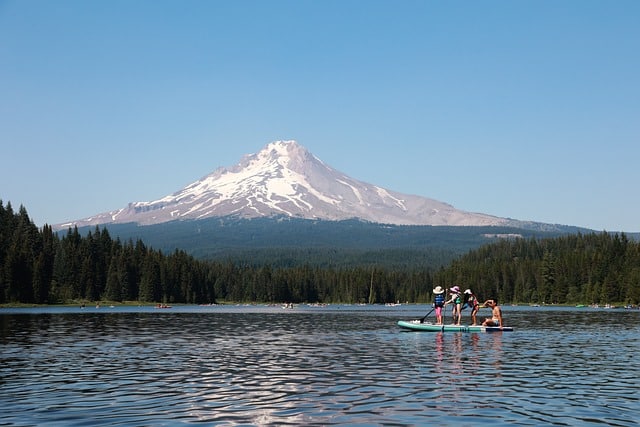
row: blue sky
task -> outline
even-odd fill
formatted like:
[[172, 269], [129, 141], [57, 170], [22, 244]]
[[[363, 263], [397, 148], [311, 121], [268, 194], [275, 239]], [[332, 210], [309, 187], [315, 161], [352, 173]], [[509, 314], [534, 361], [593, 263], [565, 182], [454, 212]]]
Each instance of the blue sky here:
[[152, 200], [171, 193], [222, 166], [230, 166], [274, 140], [295, 139], [326, 163], [352, 177], [396, 191], [430, 197], [469, 211], [519, 219], [580, 226], [598, 230], [640, 232], [640, 1], [626, 1], [428, 1], [321, 0], [315, 1], [186, 1], [138, 0], [134, 1], [0, 0], [0, 199], [16, 208], [22, 203], [37, 225], [60, 223], [123, 207], [129, 202]]

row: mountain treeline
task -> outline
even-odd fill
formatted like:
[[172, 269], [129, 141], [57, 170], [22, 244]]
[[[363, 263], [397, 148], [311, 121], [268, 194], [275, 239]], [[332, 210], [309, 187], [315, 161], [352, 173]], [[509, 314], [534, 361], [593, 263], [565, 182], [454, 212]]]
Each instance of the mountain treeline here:
[[266, 302], [325, 302], [368, 303], [427, 300], [431, 290], [432, 278], [427, 270], [408, 271], [394, 271], [368, 266], [341, 268], [313, 267], [307, 264], [287, 267], [275, 267], [270, 264], [240, 263], [236, 261], [208, 261], [198, 260], [177, 249], [168, 255], [148, 247], [140, 240], [123, 243], [117, 238], [113, 240], [107, 230], [98, 227], [82, 236], [77, 228], [69, 229], [60, 237], [47, 225], [38, 230], [22, 205], [16, 214], [9, 202], [5, 207], [0, 200], [0, 303], [52, 304], [76, 301], [129, 301], [200, 304], [213, 303], [219, 300]]
[[501, 240], [473, 250], [442, 267], [412, 263], [394, 268], [385, 267], [385, 257], [399, 257], [404, 253], [398, 249], [370, 251], [373, 260], [365, 264], [337, 265], [285, 262], [280, 264], [258, 263], [252, 259], [205, 260], [197, 259], [178, 249], [166, 254], [145, 245], [142, 240], [122, 242], [119, 238], [113, 239], [107, 230], [98, 228], [81, 235], [76, 227], [56, 235], [48, 224], [40, 229], [32, 222], [23, 206], [15, 213], [9, 202], [5, 207], [0, 199], [0, 303], [56, 304], [77, 301], [130, 301], [199, 304], [229, 301], [280, 303], [285, 302], [354, 303], [431, 302], [433, 288], [437, 285], [449, 288], [455, 284], [472, 289], [482, 299], [494, 297], [505, 303], [601, 304], [612, 303], [638, 304], [640, 300], [640, 243], [628, 239], [624, 233], [574, 234], [542, 239], [524, 238]]
[[95, 231], [82, 237], [76, 229], [71, 229], [61, 238], [47, 225], [40, 229], [31, 221], [23, 205], [15, 214], [9, 202], [5, 208], [0, 200], [0, 303], [24, 303], [49, 304], [79, 300], [97, 301], [101, 300], [120, 301], [128, 300], [197, 302], [214, 300], [208, 266], [181, 251], [167, 255], [147, 247], [142, 241], [122, 243], [119, 239], [113, 240], [106, 229], [102, 230], [96, 227]]
[[[142, 226], [136, 223], [110, 224], [106, 225], [111, 235], [119, 237], [122, 241], [141, 240], [149, 246], [167, 253], [180, 249], [197, 258], [218, 261], [234, 260], [241, 263], [248, 259], [253, 264], [270, 264], [277, 267], [284, 267], [305, 264], [323, 267], [350, 267], [354, 265], [372, 265], [392, 270], [420, 267], [440, 268], [470, 251], [504, 236], [517, 235], [526, 238], [546, 238], [591, 231], [568, 226], [552, 226], [530, 223], [530, 229], [501, 226], [432, 226], [377, 224], [355, 219], [336, 221], [282, 217], [258, 218], [247, 219], [230, 216], [222, 218], [206, 218], [199, 220], [176, 220], [163, 223]], [[94, 226], [78, 227], [82, 235], [94, 231]]]
[[435, 275], [435, 282], [442, 285], [455, 283], [473, 289], [480, 298], [498, 298], [501, 302], [555, 304], [606, 304], [611, 303], [638, 304], [640, 300], [640, 243], [629, 239], [624, 233], [602, 233], [584, 234], [580, 233], [547, 239], [522, 239], [506, 240], [481, 247], [454, 261]]

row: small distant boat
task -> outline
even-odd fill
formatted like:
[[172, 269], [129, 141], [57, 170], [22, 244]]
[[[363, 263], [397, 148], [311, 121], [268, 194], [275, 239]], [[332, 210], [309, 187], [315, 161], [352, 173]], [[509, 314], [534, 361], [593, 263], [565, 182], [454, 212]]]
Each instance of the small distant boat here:
[[463, 332], [474, 333], [497, 332], [508, 332], [513, 331], [512, 327], [505, 327], [473, 326], [459, 325], [461, 326], [453, 325], [438, 325], [430, 323], [420, 323], [420, 320], [405, 321], [401, 320], [397, 322], [397, 323], [400, 328], [416, 331], [437, 332]]
[[172, 306], [164, 304], [158, 304], [157, 303], [156, 308], [163, 309], [167, 309], [172, 308]]

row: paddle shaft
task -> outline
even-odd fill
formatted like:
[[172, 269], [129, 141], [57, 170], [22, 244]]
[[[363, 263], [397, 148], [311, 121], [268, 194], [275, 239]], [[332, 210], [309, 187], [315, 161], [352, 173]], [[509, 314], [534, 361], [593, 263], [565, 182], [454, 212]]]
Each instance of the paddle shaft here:
[[435, 310], [435, 307], [430, 311], [421, 319], [420, 320], [421, 323], [423, 323], [426, 318]]

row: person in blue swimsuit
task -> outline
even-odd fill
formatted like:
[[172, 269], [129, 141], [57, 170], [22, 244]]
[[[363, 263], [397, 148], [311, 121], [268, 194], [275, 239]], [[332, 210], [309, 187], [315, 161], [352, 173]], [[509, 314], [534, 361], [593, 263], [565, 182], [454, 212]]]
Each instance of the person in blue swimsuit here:
[[436, 316], [436, 325], [443, 325], [443, 320], [442, 310], [445, 303], [445, 299], [444, 290], [441, 286], [437, 286], [433, 291], [434, 295], [434, 305]]

